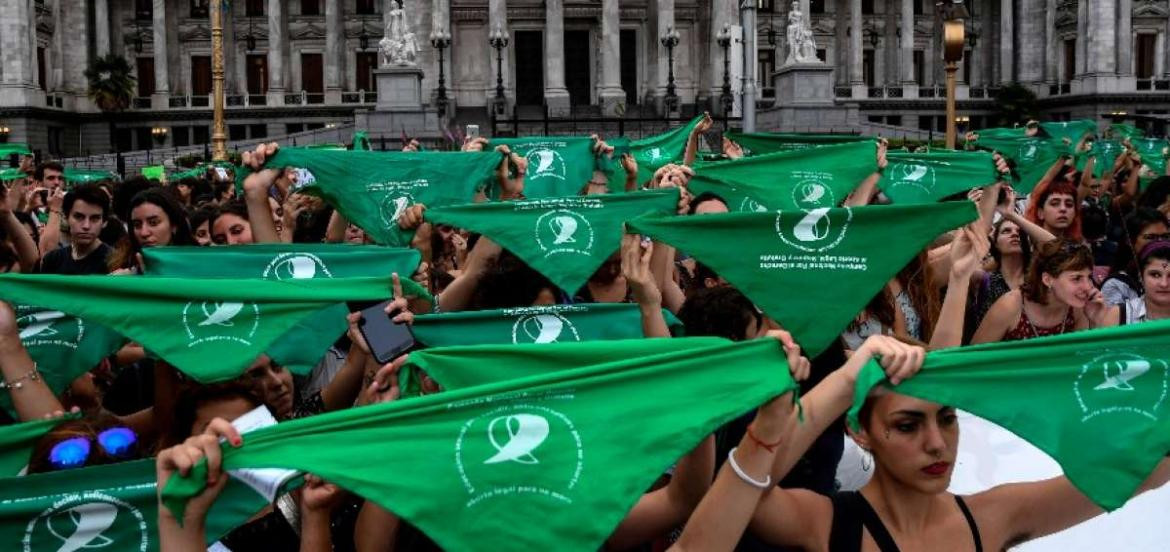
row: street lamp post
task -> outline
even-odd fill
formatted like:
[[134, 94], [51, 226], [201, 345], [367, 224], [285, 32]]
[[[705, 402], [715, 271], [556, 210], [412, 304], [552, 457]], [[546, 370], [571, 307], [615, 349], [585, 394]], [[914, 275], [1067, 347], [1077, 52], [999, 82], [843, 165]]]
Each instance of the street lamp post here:
[[955, 149], [957, 140], [955, 91], [958, 62], [962, 60], [965, 43], [965, 25], [964, 20], [970, 16], [963, 4], [963, 0], [939, 0], [936, 5], [939, 15], [943, 22], [943, 38], [946, 85], [946, 148]]
[[668, 82], [664, 102], [667, 112], [672, 112], [677, 111], [679, 104], [679, 98], [676, 92], [674, 72], [673, 69], [674, 64], [673, 51], [678, 44], [680, 39], [679, 33], [672, 27], [668, 27], [666, 32], [660, 39], [661, 44], [668, 50]]
[[432, 32], [430, 36], [431, 44], [438, 52], [439, 71], [438, 86], [436, 93], [436, 106], [441, 116], [446, 116], [448, 105], [448, 99], [446, 93], [444, 69], [444, 50], [451, 45], [451, 35], [445, 28], [439, 27]]
[[720, 97], [720, 101], [723, 111], [723, 116], [725, 120], [729, 115], [732, 109], [734, 101], [731, 93], [731, 89], [729, 67], [729, 49], [731, 42], [730, 24], [725, 24], [717, 35], [717, 42], [723, 51], [724, 61], [723, 81], [722, 90]]
[[502, 75], [502, 49], [508, 46], [509, 42], [509, 37], [507, 33], [500, 24], [491, 33], [489, 39], [490, 45], [497, 51], [497, 79], [495, 103], [495, 112], [503, 115], [506, 103]]
[[211, 139], [213, 148], [212, 155], [213, 160], [222, 161], [227, 159], [226, 138], [226, 133], [224, 117], [224, 65], [222, 13], [226, 0], [213, 0], [210, 4], [212, 59], [213, 87], [213, 129]]

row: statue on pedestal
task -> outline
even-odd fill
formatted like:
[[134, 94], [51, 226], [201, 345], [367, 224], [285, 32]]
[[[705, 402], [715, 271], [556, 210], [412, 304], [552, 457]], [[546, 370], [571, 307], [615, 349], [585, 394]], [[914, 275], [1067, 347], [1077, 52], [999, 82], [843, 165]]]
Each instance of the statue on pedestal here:
[[788, 15], [787, 36], [788, 53], [784, 64], [801, 63], [820, 63], [816, 50], [816, 46], [813, 34], [809, 22], [801, 11], [799, 1], [793, 1], [791, 10]]
[[388, 15], [388, 21], [383, 40], [379, 41], [380, 50], [383, 56], [381, 66], [385, 67], [389, 66], [412, 67], [416, 65], [416, 58], [418, 51], [418, 46], [414, 33], [409, 30], [404, 11], [400, 4], [396, 4]]

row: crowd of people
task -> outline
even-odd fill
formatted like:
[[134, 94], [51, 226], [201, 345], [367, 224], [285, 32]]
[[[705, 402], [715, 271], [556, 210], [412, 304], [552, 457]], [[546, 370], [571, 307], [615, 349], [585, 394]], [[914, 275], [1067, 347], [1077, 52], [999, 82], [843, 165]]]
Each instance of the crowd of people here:
[[[806, 359], [799, 342], [712, 269], [668, 245], [629, 234], [581, 289], [566, 290], [485, 235], [426, 221], [427, 204], [408, 205], [395, 222], [423, 257], [414, 274], [400, 274], [424, 287], [433, 298], [409, 297], [397, 286], [386, 312], [395, 322], [411, 325], [417, 315], [566, 304], [628, 303], [640, 306], [644, 338], [671, 338], [664, 316], [677, 316], [687, 336], [712, 336], [734, 341], [775, 339], [788, 357], [787, 369], [801, 384], [800, 399], [778, 396], [718, 430], [681, 459], [630, 509], [603, 547], [612, 550], [1000, 550], [1072, 527], [1103, 512], [1064, 477], [1002, 486], [964, 497], [947, 492], [958, 452], [959, 426], [955, 408], [892, 392], [870, 394], [855, 431], [843, 423], [863, 366], [877, 360], [893, 385], [917, 375], [927, 351], [985, 343], [1024, 340], [1170, 318], [1170, 176], [1150, 177], [1139, 153], [1127, 148], [1102, 171], [1076, 162], [1089, 146], [1084, 139], [1056, 160], [1028, 195], [1020, 198], [1010, 184], [1017, 161], [997, 153], [993, 161], [1002, 179], [968, 191], [980, 214], [977, 221], [936, 238], [879, 291], [827, 351]], [[237, 380], [201, 385], [130, 341], [61, 390], [51, 389], [24, 348], [17, 307], [0, 301], [0, 392], [11, 400], [6, 425], [60, 418], [32, 447], [25, 476], [155, 457], [159, 487], [206, 461], [209, 484], [180, 518], [160, 506], [157, 533], [162, 550], [206, 549], [209, 540], [202, 520], [226, 484], [221, 447], [247, 446], [248, 439], [230, 421], [263, 406], [280, 422], [405, 399], [396, 381], [401, 362], [377, 363], [359, 329], [361, 314], [349, 314], [349, 327], [305, 378], [261, 354]], [[0, 196], [0, 272], [145, 278], [143, 250], [174, 246], [236, 247], [261, 243], [370, 245], [370, 234], [321, 197], [299, 191], [308, 172], [267, 163], [281, 148], [268, 143], [244, 154], [236, 170], [208, 166], [204, 175], [163, 183], [141, 177], [68, 185], [60, 162], [22, 160], [25, 178], [9, 181]], [[227, 550], [437, 550], [425, 534], [391, 511], [311, 474], [301, 484], [215, 543]], [[598, 170], [579, 187], [582, 196], [670, 188], [681, 190], [677, 216], [717, 216], [737, 209], [717, 193], [689, 194], [686, 187], [702, 163], [750, 157], [738, 143], [721, 136], [717, 152], [700, 151], [713, 125], [706, 117], [694, 126], [683, 149], [640, 181], [638, 159], [594, 135], [592, 151], [618, 174]], [[523, 201], [528, 158], [477, 137], [464, 142], [463, 151], [499, 151], [498, 195], [481, 193], [477, 201]], [[889, 203], [879, 186], [891, 146], [879, 138], [872, 172], [840, 205], [855, 208]], [[837, 473], [846, 437], [873, 458], [873, 474], [860, 489], [841, 489]], [[1170, 481], [1170, 462], [1162, 461], [1139, 492]], [[441, 386], [424, 376], [423, 393], [442, 393]]]

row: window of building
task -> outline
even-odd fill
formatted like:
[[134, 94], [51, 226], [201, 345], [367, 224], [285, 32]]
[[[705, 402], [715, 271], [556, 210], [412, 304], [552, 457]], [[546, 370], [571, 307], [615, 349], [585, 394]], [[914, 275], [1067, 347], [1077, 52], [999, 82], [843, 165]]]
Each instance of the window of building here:
[[760, 87], [765, 90], [765, 97], [770, 90], [774, 96], [774, 90], [771, 90], [772, 78], [772, 73], [776, 71], [775, 50], [769, 49], [762, 49], [758, 51], [758, 63], [757, 78], [760, 83]]
[[135, 0], [135, 18], [139, 20], [151, 20], [153, 13], [153, 0]]
[[247, 0], [245, 7], [245, 15], [249, 17], [258, 16], [263, 16], [265, 13], [265, 0]]
[[246, 56], [246, 84], [248, 94], [259, 95], [268, 93], [268, 85], [267, 54], [251, 54]]
[[809, 12], [812, 14], [818, 14], [825, 13], [825, 0], [810, 0], [809, 5]]
[[359, 15], [368, 15], [375, 14], [375, 10], [376, 0], [356, 0], [355, 5], [355, 13]]
[[127, 128], [119, 128], [115, 133], [116, 151], [129, 151], [133, 150], [133, 133], [131, 129]]
[[52, 155], [60, 155], [62, 152], [63, 134], [64, 132], [63, 128], [51, 126], [47, 128], [48, 140], [48, 153]]
[[919, 86], [923, 86], [925, 82], [925, 52], [922, 50], [913, 50], [913, 68], [914, 80]]
[[203, 18], [209, 16], [209, 0], [190, 0], [190, 17], [195, 18]]
[[863, 76], [866, 86], [871, 87], [875, 86], [875, 51], [871, 49], [865, 49], [863, 52]]
[[376, 91], [376, 80], [373, 75], [373, 71], [378, 67], [377, 53], [373, 52], [356, 52], [355, 78], [355, 86], [356, 90], [365, 91]]
[[1156, 43], [1157, 35], [1152, 33], [1145, 33], [1136, 35], [1135, 54], [1135, 76], [1139, 79], [1153, 79], [1155, 72], [1155, 61]]
[[923, 0], [912, 0], [913, 8], [913, 15], [923, 15]]
[[320, 0], [301, 0], [301, 15], [321, 15], [320, 4]]
[[874, 7], [874, 0], [861, 0], [862, 14], [875, 14]]
[[137, 81], [137, 96], [141, 98], [149, 98], [156, 90], [154, 70], [154, 61], [153, 57], [136, 57]]
[[760, 12], [765, 12], [770, 13], [775, 11], [775, 0], [758, 0], [757, 5], [757, 10]]
[[39, 87], [43, 90], [47, 90], [46, 62], [45, 57], [45, 49], [38, 46], [36, 52], [37, 72]]
[[[301, 62], [302, 90], [310, 95], [316, 95], [323, 94], [324, 90], [323, 79], [323, 58], [322, 54], [316, 53], [301, 53]], [[310, 98], [311, 103], [316, 98]]]
[[971, 71], [971, 57], [974, 51], [970, 50], [965, 50], [964, 52], [961, 70], [962, 76], [961, 81], [969, 84], [973, 82]]
[[884, 122], [884, 117], [880, 115], [868, 115], [867, 118], [868, 122], [873, 123], [880, 124]]
[[827, 50], [825, 49], [817, 49], [816, 51], [816, 55], [819, 60], [823, 62], [827, 60]]
[[267, 137], [267, 124], [250, 124], [249, 127], [249, 134], [251, 139], [263, 138]]
[[192, 126], [193, 138], [193, 145], [202, 145], [210, 143], [210, 128], [207, 126]]
[[325, 124], [323, 123], [308, 123], [306, 126], [306, 130], [312, 131], [313, 130], [319, 130], [323, 128], [324, 128]]
[[184, 126], [174, 126], [176, 127], [171, 127], [170, 131], [173, 147], [185, 147], [190, 145], [190, 127]]
[[207, 96], [211, 94], [212, 86], [212, 79], [211, 60], [210, 56], [191, 56], [191, 94], [194, 96]]
[[242, 141], [247, 139], [247, 125], [237, 124], [228, 125], [229, 140], [234, 141]]
[[891, 115], [886, 117], [886, 124], [894, 126], [901, 126], [902, 122], [902, 115]]
[[1075, 38], [1065, 40], [1063, 44], [1064, 55], [1063, 76], [1063, 81], [1068, 82], [1076, 75], [1076, 53], [1077, 47]]
[[933, 117], [925, 115], [923, 115], [918, 118], [918, 128], [921, 130], [927, 130], [925, 131], [933, 130], [932, 125], [933, 121]]
[[140, 127], [134, 129], [136, 144], [138, 150], [148, 150], [153, 149], [153, 140], [152, 129], [149, 127]]
[[293, 134], [300, 133], [304, 131], [304, 123], [290, 123], [286, 125], [286, 134]]

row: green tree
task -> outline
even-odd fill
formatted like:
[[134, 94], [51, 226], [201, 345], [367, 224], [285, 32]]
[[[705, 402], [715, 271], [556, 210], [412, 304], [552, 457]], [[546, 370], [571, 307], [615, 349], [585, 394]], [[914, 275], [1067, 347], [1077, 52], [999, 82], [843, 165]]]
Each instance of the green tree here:
[[995, 97], [997, 109], [992, 116], [994, 120], [994, 126], [1010, 127], [1016, 124], [1023, 124], [1032, 119], [1039, 119], [1039, 114], [1036, 96], [1034, 92], [1020, 84], [1014, 82], [1000, 88]]
[[88, 96], [105, 115], [109, 127], [110, 143], [114, 150], [118, 150], [115, 132], [115, 122], [117, 114], [129, 108], [136, 91], [136, 80], [132, 74], [131, 66], [125, 58], [115, 53], [111, 53], [103, 57], [97, 57], [85, 72], [88, 83]]

